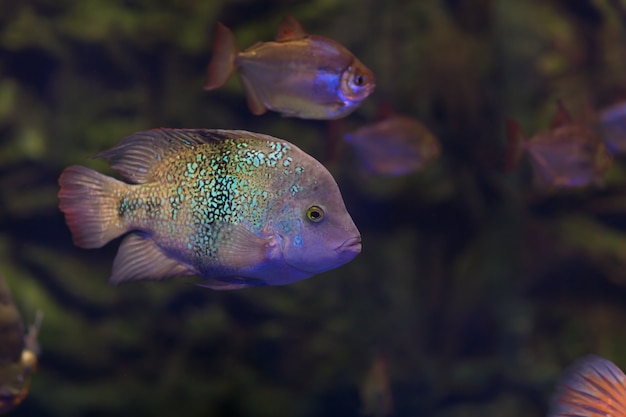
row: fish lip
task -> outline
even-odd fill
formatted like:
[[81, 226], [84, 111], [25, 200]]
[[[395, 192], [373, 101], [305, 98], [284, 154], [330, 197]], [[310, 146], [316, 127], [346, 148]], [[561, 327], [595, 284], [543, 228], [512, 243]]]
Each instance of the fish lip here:
[[347, 252], [360, 253], [362, 248], [361, 241], [361, 236], [357, 236], [348, 239], [343, 242], [339, 247], [335, 249], [338, 253]]

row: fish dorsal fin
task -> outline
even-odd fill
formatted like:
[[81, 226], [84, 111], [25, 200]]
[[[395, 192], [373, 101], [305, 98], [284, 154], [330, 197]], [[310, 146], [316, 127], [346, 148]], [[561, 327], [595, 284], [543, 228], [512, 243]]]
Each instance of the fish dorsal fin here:
[[279, 42], [291, 41], [305, 38], [307, 34], [300, 23], [293, 16], [287, 15], [282, 18], [282, 19], [278, 26], [275, 39]]
[[232, 137], [235, 131], [200, 129], [174, 129], [162, 128], [138, 132], [126, 137], [116, 146], [106, 151], [100, 152], [95, 156], [108, 160], [112, 168], [120, 172], [122, 176], [132, 183], [138, 184], [147, 182], [152, 178], [162, 161], [169, 156], [188, 148], [193, 148], [203, 144], [216, 143]]
[[573, 122], [571, 115], [564, 105], [560, 98], [557, 102], [557, 112], [554, 117], [551, 124], [551, 128], [553, 129], [569, 124]]
[[555, 395], [552, 400], [549, 417], [581, 416], [596, 417], [603, 417], [607, 416], [620, 417], [626, 417], [626, 376], [616, 365], [609, 361], [600, 357], [591, 355], [580, 359], [566, 371], [560, 382]]
[[160, 280], [182, 276], [186, 276], [197, 275], [197, 273], [189, 267], [179, 263], [175, 260], [169, 257], [150, 239], [142, 234], [136, 233], [132, 233], [125, 238], [121, 244], [113, 264], [113, 270], [109, 281], [113, 284], [117, 284], [128, 281], [143, 280]]

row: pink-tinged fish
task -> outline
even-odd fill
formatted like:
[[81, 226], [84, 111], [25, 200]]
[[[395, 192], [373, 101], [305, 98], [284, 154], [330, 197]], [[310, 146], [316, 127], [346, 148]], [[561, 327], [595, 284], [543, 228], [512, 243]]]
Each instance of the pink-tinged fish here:
[[375, 417], [385, 417], [390, 416], [393, 412], [393, 401], [388, 372], [388, 360], [384, 354], [378, 353], [375, 358], [361, 388], [361, 396], [362, 408], [361, 412], [364, 416]]
[[19, 405], [28, 395], [31, 378], [37, 367], [37, 357], [38, 349], [37, 336], [43, 315], [39, 311], [36, 320], [25, 336], [23, 323], [18, 310], [13, 300], [8, 286], [2, 277], [0, 277], [0, 414], [7, 413]]
[[426, 165], [440, 156], [441, 150], [439, 143], [434, 135], [420, 122], [412, 118], [404, 116], [392, 116], [384, 120], [364, 126], [352, 133], [344, 136], [345, 141], [353, 146], [359, 158], [365, 167], [373, 174], [393, 176], [405, 175], [422, 170]]
[[342, 45], [330, 39], [315, 35], [307, 35], [297, 20], [289, 15], [280, 22], [275, 42], [260, 42], [242, 52], [238, 50], [233, 34], [227, 27], [219, 22], [215, 36], [213, 56], [208, 68], [208, 79], [204, 87], [207, 91], [223, 86], [237, 68], [246, 93], [248, 105], [252, 112], [257, 115], [263, 114], [267, 109], [278, 112], [285, 116], [297, 117], [307, 119], [335, 119], [344, 117], [356, 109], [364, 99], [372, 93], [375, 87], [375, 78], [372, 72]]
[[549, 417], [626, 417], [626, 377], [620, 368], [611, 362], [600, 357], [591, 355], [580, 359], [564, 372], [555, 394], [551, 402]]
[[205, 278], [199, 285], [215, 289], [237, 289], [255, 286], [288, 284], [340, 266], [352, 260], [361, 250], [360, 234], [347, 211], [336, 182], [323, 165], [289, 142], [269, 136], [243, 131], [192, 129], [155, 129], [134, 134], [122, 140], [118, 146], [97, 155], [108, 160], [127, 182], [123, 182], [81, 166], [67, 167], [59, 178], [59, 201], [76, 245], [85, 248], [99, 248], [116, 237], [129, 233], [122, 242], [114, 262], [111, 282], [116, 283], [132, 280], [154, 280], [193, 275]]
[[589, 127], [584, 124], [574, 122], [564, 106], [559, 101], [558, 111], [549, 130], [541, 132], [527, 140], [518, 124], [512, 120], [507, 120], [507, 132], [509, 140], [508, 148], [505, 157], [505, 170], [509, 171], [517, 167], [524, 154], [527, 152], [532, 166], [536, 184], [541, 187], [580, 187], [592, 184], [601, 184], [602, 177], [610, 167], [612, 158], [606, 147], [598, 135]]
[[597, 117], [597, 126], [604, 142], [607, 147], [612, 154], [622, 154], [626, 152], [626, 102], [622, 102], [601, 111]]

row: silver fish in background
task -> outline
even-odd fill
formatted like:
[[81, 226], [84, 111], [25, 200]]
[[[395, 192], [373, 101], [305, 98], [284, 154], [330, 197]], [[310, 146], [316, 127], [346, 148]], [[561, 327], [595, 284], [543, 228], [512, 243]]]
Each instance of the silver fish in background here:
[[280, 22], [275, 42], [260, 42], [242, 52], [238, 50], [233, 34], [224, 24], [218, 23], [214, 41], [214, 49], [213, 56], [208, 68], [208, 79], [204, 88], [209, 91], [223, 86], [237, 68], [246, 93], [248, 105], [252, 112], [257, 115], [263, 114], [267, 109], [278, 112], [285, 116], [297, 117], [307, 119], [335, 119], [345, 117], [357, 108], [365, 98], [371, 94], [375, 87], [375, 78], [372, 72], [342, 45], [330, 39], [315, 35], [307, 35], [298, 21], [289, 15]]
[[364, 166], [373, 174], [395, 176], [407, 175], [421, 170], [432, 161], [437, 159], [441, 153], [441, 147], [436, 137], [420, 122], [412, 118], [404, 116], [392, 116], [384, 120], [364, 126], [353, 132], [344, 136], [344, 140], [353, 147]]
[[549, 417], [571, 417], [575, 416], [586, 417], [626, 417], [626, 376], [613, 362], [597, 356], [591, 355], [580, 359], [567, 369], [562, 376], [550, 405]]
[[557, 187], [583, 187], [592, 184], [601, 184], [603, 176], [610, 167], [612, 162], [612, 157], [599, 136], [593, 129], [585, 124], [575, 123], [563, 105], [559, 101], [558, 111], [549, 130], [541, 132], [527, 140], [518, 124], [512, 120], [507, 120], [507, 131], [509, 142], [505, 162], [505, 170], [510, 171], [518, 166], [524, 153], [528, 153], [537, 185], [544, 188]]
[[131, 232], [122, 242], [114, 262], [111, 282], [116, 283], [132, 280], [154, 280], [199, 274], [205, 279], [199, 284], [214, 289], [237, 289], [255, 286], [288, 284], [337, 267], [352, 260], [361, 250], [360, 234], [347, 211], [336, 182], [324, 166], [291, 143], [269, 136], [243, 131], [192, 129], [155, 129], [134, 134], [122, 140], [118, 146], [97, 155], [108, 160], [129, 183], [122, 182], [81, 166], [67, 167], [60, 177], [59, 207], [64, 213], [76, 245], [85, 248], [98, 248], [120, 235]]
[[38, 347], [37, 336], [43, 315], [38, 311], [35, 322], [29, 329], [28, 334], [24, 335], [24, 326], [18, 310], [13, 300], [8, 285], [0, 275], [0, 414], [7, 413], [16, 407], [24, 400], [28, 393], [32, 375], [36, 371]]

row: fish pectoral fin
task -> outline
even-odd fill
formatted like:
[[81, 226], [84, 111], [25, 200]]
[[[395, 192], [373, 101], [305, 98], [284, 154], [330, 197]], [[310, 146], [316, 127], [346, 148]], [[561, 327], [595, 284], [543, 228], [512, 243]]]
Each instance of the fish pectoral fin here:
[[217, 230], [221, 230], [220, 244], [217, 250], [217, 256], [221, 263], [235, 270], [251, 268], [259, 266], [266, 262], [269, 258], [268, 254], [273, 245], [274, 240], [270, 238], [264, 238], [257, 235], [248, 230], [242, 225], [225, 224]]
[[109, 281], [113, 284], [118, 284], [122, 282], [138, 280], [159, 280], [183, 276], [197, 275], [197, 272], [169, 257], [148, 237], [139, 233], [132, 233], [123, 240], [120, 246], [116, 257], [113, 264], [113, 270]]
[[240, 277], [229, 277], [217, 279], [215, 278], [210, 278], [194, 284], [196, 285], [214, 290], [235, 290], [268, 285], [266, 283], [260, 280], [250, 278]]
[[275, 38], [277, 42], [282, 42], [306, 38], [307, 34], [300, 23], [293, 16], [287, 15], [282, 18], [282, 19], [278, 26]]
[[244, 75], [240, 75], [240, 79], [244, 88], [248, 105], [252, 113], [256, 115], [260, 115], [264, 114], [267, 110], [266, 106], [264, 105], [252, 84]]

